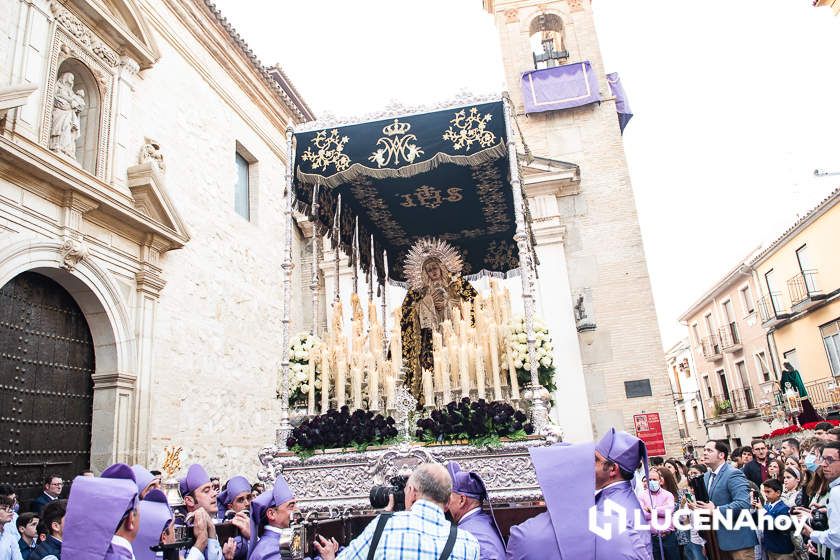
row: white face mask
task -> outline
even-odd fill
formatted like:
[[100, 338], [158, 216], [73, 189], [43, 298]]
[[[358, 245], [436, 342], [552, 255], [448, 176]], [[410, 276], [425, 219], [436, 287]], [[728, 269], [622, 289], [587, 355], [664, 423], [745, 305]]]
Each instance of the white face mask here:
[[656, 480], [650, 480], [648, 483], [648, 487], [651, 492], [658, 492], [660, 489], [660, 482]]

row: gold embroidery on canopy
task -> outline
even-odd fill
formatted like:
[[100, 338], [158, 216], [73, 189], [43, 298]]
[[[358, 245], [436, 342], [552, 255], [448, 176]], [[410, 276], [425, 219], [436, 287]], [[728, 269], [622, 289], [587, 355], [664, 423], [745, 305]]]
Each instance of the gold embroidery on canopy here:
[[484, 164], [473, 169], [472, 174], [481, 204], [487, 234], [491, 235], [507, 231], [512, 225], [510, 212], [503, 193], [500, 188], [503, 184], [501, 173], [496, 165]]
[[339, 137], [339, 130], [333, 129], [328, 136], [325, 130], [319, 131], [312, 140], [311, 142], [318, 151], [313, 153], [311, 146], [301, 156], [302, 160], [311, 162], [311, 167], [314, 171], [320, 168], [325, 172], [330, 165], [334, 165], [336, 171], [342, 171], [348, 168], [351, 162], [349, 156], [343, 153], [344, 148], [349, 139], [347, 136]]
[[487, 123], [492, 119], [492, 114], [488, 113], [483, 116], [479, 115], [477, 107], [472, 107], [469, 112], [469, 117], [463, 109], [457, 112], [454, 117], [450, 122], [455, 127], [451, 126], [443, 134], [443, 140], [450, 140], [453, 144], [453, 149], [458, 150], [464, 148], [468, 152], [474, 143], [484, 148], [492, 146], [496, 140], [496, 136], [490, 131], [486, 129]]
[[376, 163], [379, 168], [392, 164], [396, 165], [400, 163], [400, 157], [407, 163], [413, 163], [415, 159], [424, 153], [421, 147], [411, 142], [416, 142], [417, 138], [414, 134], [407, 134], [411, 127], [410, 123], [401, 123], [395, 118], [392, 124], [383, 127], [382, 131], [385, 136], [378, 138], [376, 145], [381, 147], [372, 153], [368, 160]]
[[409, 245], [407, 233], [395, 219], [386, 203], [378, 194], [370, 179], [354, 183], [351, 190], [354, 196], [364, 208], [368, 218], [392, 245], [403, 246]]
[[414, 193], [396, 194], [395, 196], [402, 199], [401, 206], [408, 208], [415, 207], [419, 204], [421, 206], [432, 209], [436, 209], [445, 202], [450, 202], [454, 203], [463, 200], [462, 189], [457, 187], [451, 187], [446, 190], [446, 196], [438, 189], [434, 187], [424, 185], [415, 189]]
[[485, 267], [491, 270], [502, 270], [509, 266], [515, 261], [517, 250], [515, 245], [511, 242], [507, 240], [493, 240], [488, 245], [484, 260]]

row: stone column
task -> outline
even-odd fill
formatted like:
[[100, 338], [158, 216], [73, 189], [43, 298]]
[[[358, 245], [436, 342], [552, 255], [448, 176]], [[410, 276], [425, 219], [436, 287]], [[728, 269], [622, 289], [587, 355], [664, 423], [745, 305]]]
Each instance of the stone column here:
[[105, 173], [105, 177], [111, 177], [112, 182], [121, 185], [126, 185], [126, 170], [128, 166], [136, 161], [136, 154], [129, 154], [130, 132], [130, 120], [133, 103], [134, 83], [135, 77], [139, 71], [139, 64], [130, 57], [121, 56], [116, 84], [113, 127], [113, 158], [107, 158], [111, 166]]
[[150, 447], [149, 427], [152, 413], [151, 400], [152, 400], [153, 354], [155, 339], [156, 312], [161, 291], [166, 283], [161, 277], [159, 262], [160, 254], [169, 248], [168, 244], [154, 235], [149, 235], [141, 247], [142, 269], [135, 274], [137, 296], [135, 306], [135, 325], [137, 352], [137, 379], [135, 392], [134, 425], [133, 435], [135, 443], [133, 461], [146, 465], [152, 454]]
[[550, 186], [528, 188], [529, 203], [534, 219], [533, 228], [536, 239], [536, 251], [540, 262], [537, 299], [538, 313], [547, 324], [554, 346], [555, 381], [559, 389], [553, 396], [554, 404], [550, 414], [551, 420], [563, 428], [565, 441], [574, 442], [590, 441], [593, 436], [591, 418], [573, 306], [564, 245], [565, 229], [560, 220], [555, 189]]

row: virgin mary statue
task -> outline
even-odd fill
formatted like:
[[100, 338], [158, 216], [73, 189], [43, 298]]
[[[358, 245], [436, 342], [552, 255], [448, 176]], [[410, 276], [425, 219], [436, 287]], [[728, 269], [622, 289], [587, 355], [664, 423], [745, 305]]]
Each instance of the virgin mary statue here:
[[409, 287], [401, 307], [401, 326], [403, 363], [406, 370], [405, 385], [418, 400], [422, 400], [422, 369], [433, 369], [432, 333], [440, 329], [442, 322], [453, 319], [453, 310], [464, 301], [472, 302], [478, 293], [462, 275], [463, 261], [457, 250], [451, 244], [439, 239], [420, 239], [410, 250], [406, 258], [404, 268]]

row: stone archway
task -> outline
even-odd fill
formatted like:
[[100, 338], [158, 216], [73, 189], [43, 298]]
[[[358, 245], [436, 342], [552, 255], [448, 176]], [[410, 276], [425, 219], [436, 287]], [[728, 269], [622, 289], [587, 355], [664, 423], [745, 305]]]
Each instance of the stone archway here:
[[0, 287], [23, 272], [30, 271], [46, 276], [67, 291], [81, 310], [90, 329], [95, 359], [95, 371], [92, 377], [94, 385], [90, 453], [91, 468], [98, 471], [118, 460], [131, 461], [136, 452], [135, 429], [135, 380], [136, 349], [128, 311], [116, 286], [108, 274], [89, 257], [68, 258], [67, 247], [62, 240], [30, 240], [19, 241], [0, 247]]

